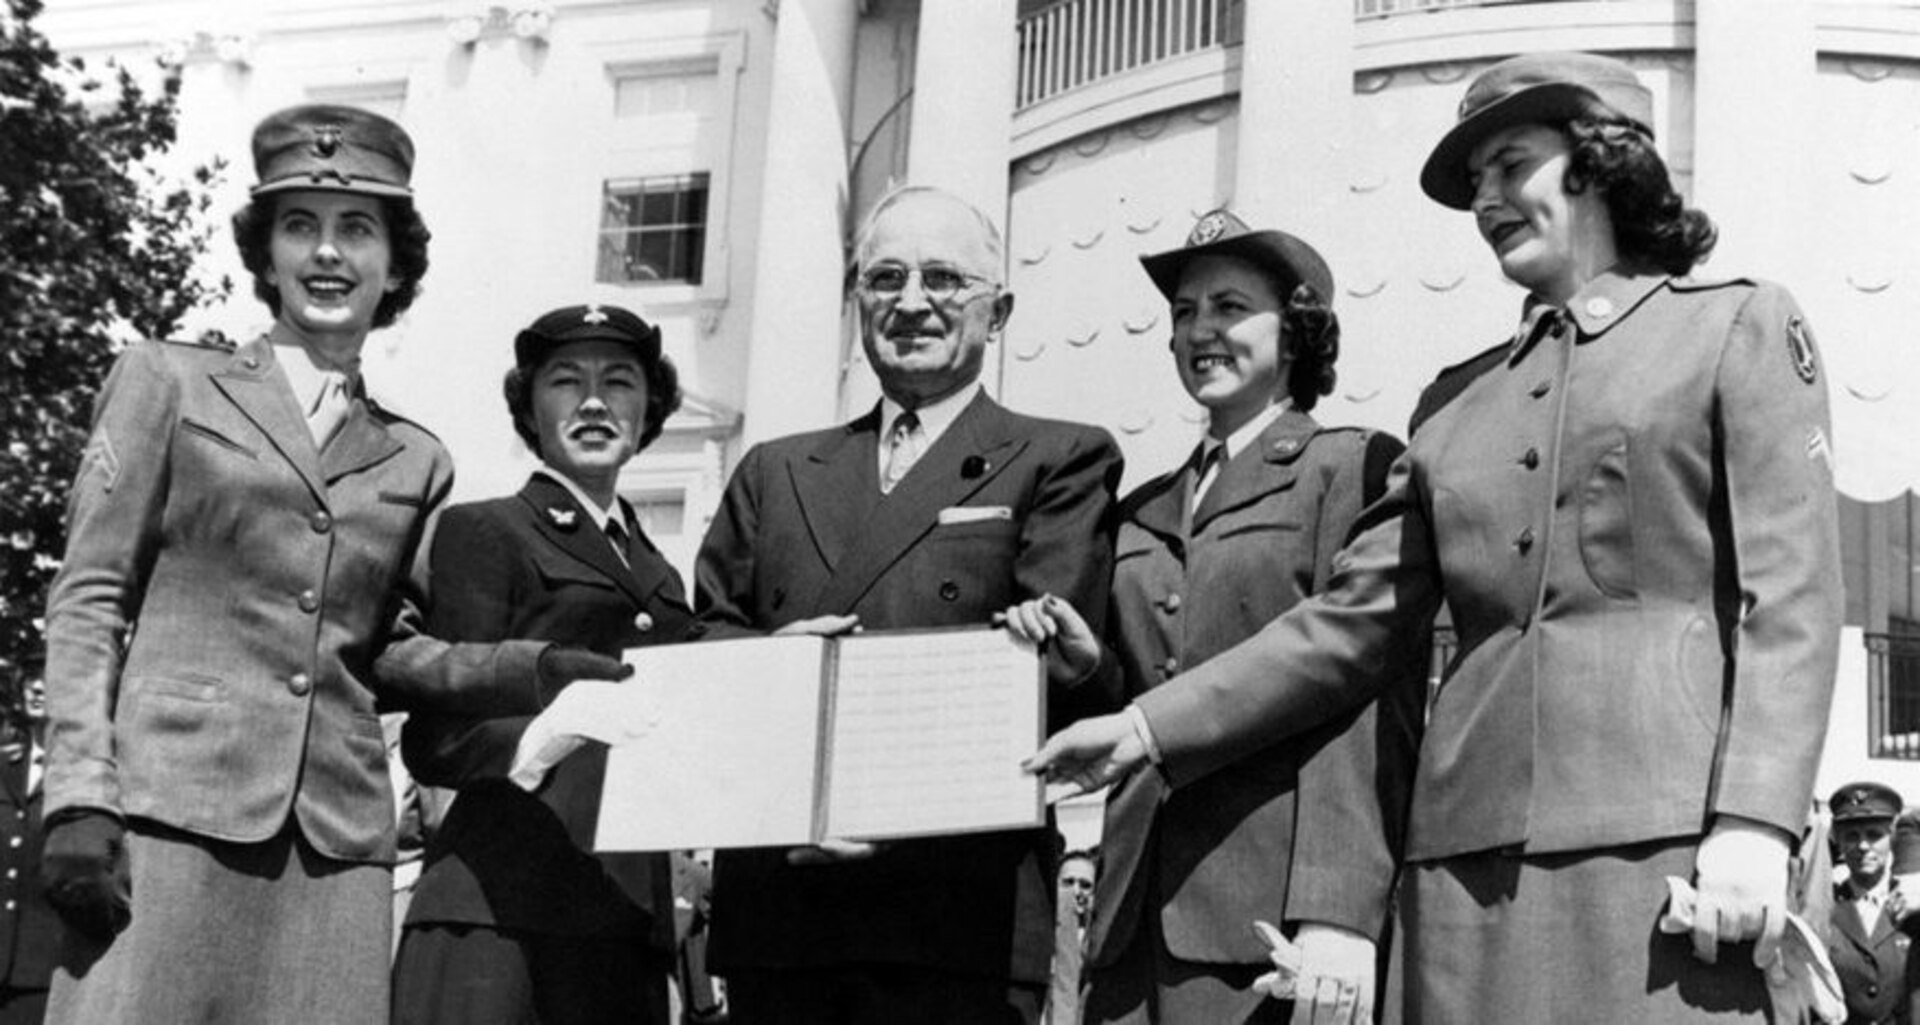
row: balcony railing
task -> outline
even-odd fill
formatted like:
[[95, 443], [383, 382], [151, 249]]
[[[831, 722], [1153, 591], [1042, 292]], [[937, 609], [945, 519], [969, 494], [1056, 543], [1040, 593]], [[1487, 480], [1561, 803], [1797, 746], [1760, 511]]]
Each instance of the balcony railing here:
[[1016, 108], [1025, 108], [1059, 94], [1138, 68], [1239, 41], [1241, 0], [1061, 0], [1019, 20]]
[[1355, 0], [1355, 19], [1381, 18], [1395, 15], [1453, 8], [1491, 6], [1502, 4], [1540, 2], [1550, 2], [1550, 0]]
[[1904, 635], [1867, 634], [1869, 690], [1868, 713], [1868, 755], [1874, 758], [1920, 760], [1920, 637]]

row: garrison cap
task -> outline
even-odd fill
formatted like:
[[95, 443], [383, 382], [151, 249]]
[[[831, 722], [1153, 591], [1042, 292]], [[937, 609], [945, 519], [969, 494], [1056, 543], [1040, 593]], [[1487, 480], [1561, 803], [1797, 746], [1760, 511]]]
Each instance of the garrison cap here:
[[251, 143], [258, 183], [250, 190], [253, 197], [297, 189], [351, 192], [390, 198], [411, 199], [410, 176], [414, 158], [413, 142], [400, 126], [383, 116], [355, 107], [331, 104], [310, 104], [288, 108], [269, 115], [256, 126]]
[[1467, 164], [1474, 148], [1491, 135], [1514, 125], [1552, 123], [1580, 117], [1631, 125], [1652, 138], [1652, 95], [1628, 66], [1619, 60], [1594, 54], [1573, 52], [1545, 52], [1517, 56], [1493, 65], [1473, 80], [1459, 106], [1457, 123], [1438, 143], [1422, 169], [1419, 183], [1428, 196], [1445, 206], [1466, 211], [1472, 203], [1473, 191]]
[[523, 370], [533, 369], [554, 350], [565, 344], [594, 340], [612, 341], [627, 346], [645, 366], [657, 362], [661, 352], [660, 330], [630, 311], [618, 306], [588, 304], [564, 307], [546, 313], [516, 336], [514, 345], [516, 365]]
[[[1200, 256], [1217, 255], [1239, 258], [1296, 285], [1302, 283], [1312, 286], [1326, 303], [1333, 299], [1333, 275], [1321, 255], [1304, 240], [1277, 230], [1254, 230], [1229, 210], [1217, 209], [1200, 216], [1183, 247], [1139, 258], [1142, 265], [1162, 294], [1172, 300], [1187, 264]], [[1291, 285], [1282, 289], [1281, 302], [1287, 300]]]
[[1891, 820], [1901, 812], [1903, 804], [1900, 795], [1887, 785], [1871, 782], [1850, 783], [1837, 789], [1828, 801], [1834, 823], [1852, 820], [1873, 819]]

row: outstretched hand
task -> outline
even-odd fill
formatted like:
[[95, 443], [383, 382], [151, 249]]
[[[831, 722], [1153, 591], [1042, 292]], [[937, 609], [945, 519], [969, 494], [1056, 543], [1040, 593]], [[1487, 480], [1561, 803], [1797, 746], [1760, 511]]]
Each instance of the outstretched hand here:
[[1042, 777], [1052, 783], [1069, 784], [1073, 789], [1063, 796], [1091, 793], [1116, 781], [1148, 760], [1147, 747], [1126, 711], [1082, 720], [1049, 738], [1038, 751], [1022, 762], [1022, 770]]

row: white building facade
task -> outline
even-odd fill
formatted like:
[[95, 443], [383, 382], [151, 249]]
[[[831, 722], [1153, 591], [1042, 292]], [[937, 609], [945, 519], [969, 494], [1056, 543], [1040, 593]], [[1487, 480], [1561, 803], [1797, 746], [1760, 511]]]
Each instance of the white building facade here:
[[[1165, 308], [1135, 258], [1180, 244], [1196, 215], [1220, 205], [1310, 239], [1332, 263], [1346, 339], [1337, 389], [1315, 415], [1402, 433], [1419, 389], [1439, 371], [1507, 335], [1521, 304], [1465, 217], [1426, 200], [1415, 176], [1473, 73], [1508, 54], [1541, 49], [1591, 49], [1626, 59], [1656, 93], [1658, 141], [1681, 186], [1720, 223], [1723, 241], [1703, 275], [1753, 275], [1787, 282], [1809, 313], [1826, 358], [1846, 534], [1847, 634], [1821, 787], [1872, 777], [1920, 795], [1920, 502], [1920, 362], [1909, 325], [1920, 323], [1920, 4], [1909, 0], [1544, 0], [1484, 3], [1407, 0], [369, 0], [53, 0], [39, 25], [67, 54], [175, 63], [184, 77], [179, 166], [226, 158], [225, 209], [245, 201], [248, 130], [264, 113], [295, 102], [341, 99], [393, 115], [416, 138], [418, 203], [435, 235], [425, 293], [399, 325], [375, 335], [366, 362], [371, 387], [440, 433], [456, 456], [463, 500], [511, 491], [531, 467], [498, 398], [514, 332], [547, 308], [581, 301], [622, 304], [661, 324], [690, 402], [621, 482], [670, 556], [686, 571], [733, 461], [751, 442], [855, 415], [877, 398], [841, 293], [843, 260], [858, 218], [888, 185], [912, 180], [955, 189], [1002, 220], [1017, 308], [988, 370], [988, 388], [1016, 409], [1101, 423], [1121, 440], [1134, 484], [1186, 456], [1203, 421], [1167, 366]], [[237, 298], [194, 323], [244, 334], [264, 324], [223, 229], [208, 270], [235, 276]]]

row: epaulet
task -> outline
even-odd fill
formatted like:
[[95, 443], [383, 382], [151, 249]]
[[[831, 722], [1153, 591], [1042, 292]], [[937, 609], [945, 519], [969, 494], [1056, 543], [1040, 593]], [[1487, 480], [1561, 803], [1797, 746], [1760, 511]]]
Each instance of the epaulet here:
[[1412, 436], [1426, 420], [1443, 408], [1455, 397], [1481, 375], [1500, 363], [1511, 348], [1511, 340], [1504, 340], [1467, 359], [1445, 367], [1421, 392], [1409, 422], [1408, 437]]
[[160, 343], [169, 345], [213, 350], [226, 353], [230, 353], [236, 350], [238, 344], [218, 329], [207, 329], [196, 336], [188, 338], [180, 338], [158, 339]]
[[1708, 291], [1737, 286], [1752, 287], [1758, 284], [1757, 280], [1749, 277], [1711, 278], [1696, 278], [1688, 276], [1670, 278], [1670, 287], [1677, 292], [1691, 292]]

